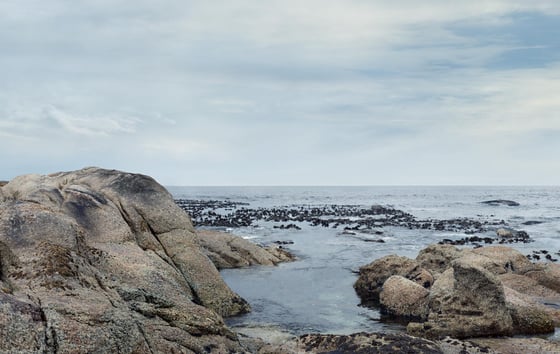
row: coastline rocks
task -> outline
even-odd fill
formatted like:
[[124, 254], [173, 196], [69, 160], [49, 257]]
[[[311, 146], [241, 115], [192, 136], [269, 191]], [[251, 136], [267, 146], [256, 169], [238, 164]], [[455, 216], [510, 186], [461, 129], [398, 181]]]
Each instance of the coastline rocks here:
[[431, 273], [421, 267], [419, 263], [406, 257], [394, 255], [390, 255], [379, 259], [365, 266], [360, 267], [358, 280], [354, 283], [354, 289], [361, 299], [362, 304], [367, 305], [378, 305], [383, 285], [387, 279], [393, 275], [399, 275], [416, 283], [425, 288], [429, 288], [433, 282], [433, 278]]
[[432, 338], [440, 338], [446, 336], [458, 338], [510, 335], [513, 330], [512, 318], [506, 305], [504, 291], [499, 279], [488, 271], [478, 266], [471, 264], [468, 259], [461, 258], [452, 262], [452, 267], [441, 276], [434, 284], [429, 296], [429, 311], [428, 320], [422, 324], [412, 323], [406, 328], [409, 334]]
[[225, 326], [222, 317], [247, 312], [250, 306], [224, 283], [215, 267], [202, 250], [188, 215], [175, 204], [171, 195], [153, 179], [146, 176], [96, 168], [88, 168], [77, 171], [52, 174], [47, 176], [31, 175], [17, 177], [2, 188], [0, 207], [0, 332], [5, 340], [0, 341], [0, 352], [54, 352], [67, 353], [96, 352], [142, 353], [187, 352], [243, 352], [236, 335]]
[[[358, 295], [367, 297], [363, 300], [370, 300], [377, 289], [382, 289], [380, 303], [381, 311], [398, 319], [410, 321], [411, 314], [418, 314], [416, 323], [411, 321], [406, 329], [409, 334], [434, 339], [438, 339], [447, 336], [458, 338], [520, 334], [528, 335], [554, 332], [554, 325], [560, 323], [560, 310], [553, 304], [560, 304], [559, 280], [560, 276], [560, 266], [553, 264], [534, 264], [527, 260], [519, 251], [503, 246], [493, 246], [480, 248], [473, 250], [465, 249], [461, 250], [449, 245], [431, 245], [419, 252], [415, 261], [405, 257], [389, 256], [379, 259], [360, 269], [360, 276], [355, 285]], [[412, 285], [409, 280], [402, 278], [403, 269], [420, 269], [432, 274], [435, 281], [420, 292], [416, 284]], [[369, 292], [357, 291], [366, 288]], [[368, 305], [376, 304], [372, 301], [368, 301]], [[418, 289], [417, 294], [411, 289]], [[367, 277], [362, 277], [363, 272]]]
[[287, 251], [278, 247], [268, 246], [270, 247], [262, 247], [240, 237], [223, 232], [207, 230], [198, 230], [197, 233], [199, 241], [206, 254], [218, 269], [235, 268], [257, 265], [275, 265], [281, 262], [293, 261], [294, 257]]

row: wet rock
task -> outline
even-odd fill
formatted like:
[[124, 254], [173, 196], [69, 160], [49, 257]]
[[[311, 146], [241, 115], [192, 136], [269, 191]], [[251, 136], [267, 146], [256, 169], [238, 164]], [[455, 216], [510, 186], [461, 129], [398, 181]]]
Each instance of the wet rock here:
[[346, 230], [359, 231], [365, 233], [371, 231], [377, 234], [383, 233], [380, 228], [389, 226], [404, 227], [410, 229], [426, 229], [442, 231], [464, 232], [470, 234], [488, 231], [489, 228], [505, 224], [504, 220], [480, 220], [464, 218], [445, 220], [437, 220], [433, 219], [419, 220], [412, 215], [401, 210], [383, 206], [375, 205], [368, 208], [357, 205], [292, 206], [265, 208], [248, 208], [246, 203], [241, 203], [230, 201], [212, 201], [179, 199], [175, 202], [193, 217], [194, 226], [229, 227], [244, 227], [253, 225], [259, 221], [263, 221], [288, 224], [277, 225], [277, 228], [288, 229], [292, 228], [297, 230], [300, 226], [293, 222], [301, 223], [305, 222], [314, 227], [326, 227], [337, 228], [342, 227]]
[[265, 248], [246, 240], [241, 237], [223, 232], [206, 230], [198, 230], [197, 232], [200, 243], [207, 255], [218, 269], [237, 268], [255, 265], [275, 265], [281, 262], [294, 261], [294, 257], [286, 250], [275, 247]]
[[249, 306], [224, 283], [215, 267], [202, 250], [188, 215], [175, 204], [170, 194], [151, 177], [111, 170], [89, 168], [77, 171], [53, 174], [48, 176], [30, 175], [17, 177], [1, 189], [3, 197], [0, 203], [0, 277], [3, 292], [0, 299], [0, 332], [10, 334], [11, 339], [0, 341], [0, 352], [47, 352], [74, 353], [97, 352], [137, 353], [170, 352], [243, 352], [234, 333], [226, 327], [221, 316], [239, 314], [249, 310]]
[[433, 278], [430, 272], [422, 268], [419, 263], [414, 260], [408, 258], [395, 255], [390, 255], [379, 259], [359, 269], [359, 277], [355, 283], [354, 288], [361, 299], [363, 305], [378, 305], [381, 291], [386, 280], [393, 275], [400, 275], [419, 284], [425, 288], [429, 288], [433, 282]]
[[292, 223], [292, 224], [285, 225], [283, 224], [279, 226], [277, 225], [276, 225], [272, 228], [279, 229], [289, 229], [302, 230], [300, 229], [302, 228], [297, 225]]
[[509, 206], [517, 206], [521, 205], [517, 202], [509, 200], [497, 199], [495, 200], [491, 200], [480, 202], [483, 204], [494, 206], [502, 206], [500, 205]]
[[521, 224], [526, 225], [534, 225], [541, 224], [544, 222], [542, 221], [529, 220], [529, 221], [524, 222]]
[[428, 300], [429, 290], [414, 282], [401, 276], [396, 275], [390, 277], [384, 282], [382, 290], [380, 294], [380, 308], [383, 314], [404, 318], [419, 320], [426, 320], [428, 313]]

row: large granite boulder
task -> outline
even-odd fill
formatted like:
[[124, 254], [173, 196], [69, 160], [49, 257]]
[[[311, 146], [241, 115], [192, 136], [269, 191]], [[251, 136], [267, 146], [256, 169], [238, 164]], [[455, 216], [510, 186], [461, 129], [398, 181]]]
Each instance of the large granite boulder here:
[[146, 176], [96, 168], [88, 168], [79, 171], [53, 174], [48, 176], [30, 175], [17, 177], [0, 189], [0, 352], [82, 353], [87, 352], [151, 353], [230, 352], [242, 351], [236, 336], [224, 324], [222, 317], [247, 312], [250, 307], [224, 283], [215, 267], [202, 250], [188, 215], [174, 203], [172, 196], [152, 178]]

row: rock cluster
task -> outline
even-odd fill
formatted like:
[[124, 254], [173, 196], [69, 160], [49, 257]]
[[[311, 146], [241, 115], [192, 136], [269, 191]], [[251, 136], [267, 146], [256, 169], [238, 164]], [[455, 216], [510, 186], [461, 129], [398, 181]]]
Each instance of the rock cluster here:
[[360, 268], [360, 275], [354, 286], [364, 304], [381, 308], [382, 313], [409, 321], [407, 332], [412, 335], [435, 339], [450, 336], [456, 338], [548, 333], [553, 332], [556, 324], [560, 323], [560, 314], [556, 307], [547, 307], [543, 303], [558, 303], [560, 299], [560, 268], [555, 264], [534, 264], [516, 250], [503, 246], [492, 246], [475, 249], [459, 249], [450, 245], [431, 245], [420, 252], [415, 260], [392, 255], [382, 258]]
[[250, 306], [226, 285], [201, 246], [188, 215], [174, 203], [172, 196], [150, 177], [111, 170], [89, 168], [78, 171], [48, 175], [27, 175], [18, 177], [0, 188], [0, 339], [0, 352], [78, 353], [83, 352], [144, 353], [243, 352], [236, 335], [225, 326], [222, 317], [248, 312]]

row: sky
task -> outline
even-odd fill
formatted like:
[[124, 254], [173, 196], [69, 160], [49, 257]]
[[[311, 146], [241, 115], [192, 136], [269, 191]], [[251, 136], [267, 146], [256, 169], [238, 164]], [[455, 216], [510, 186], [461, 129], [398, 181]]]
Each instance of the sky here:
[[59, 172], [94, 166], [148, 174], [165, 185], [556, 185], [560, 174], [560, 1], [524, 0], [447, 1], [439, 0], [240, 0], [236, 1], [142, 0], [1, 0], [0, 13], [0, 179], [7, 180], [22, 174]]

